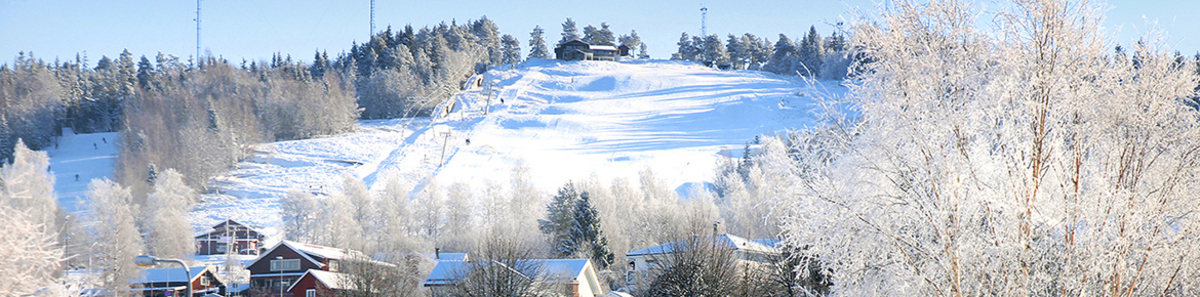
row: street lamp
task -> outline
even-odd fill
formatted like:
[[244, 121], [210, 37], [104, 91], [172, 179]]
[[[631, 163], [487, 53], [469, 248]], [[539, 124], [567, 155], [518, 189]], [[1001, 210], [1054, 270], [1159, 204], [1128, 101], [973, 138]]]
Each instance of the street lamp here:
[[283, 296], [284, 285], [283, 284], [283, 271], [282, 266], [283, 268], [283, 262], [282, 264], [283, 257], [281, 256], [275, 256], [276, 260], [279, 260], [279, 264], [277, 264], [279, 267], [279, 275], [280, 279], [279, 284], [280, 288], [280, 292], [279, 296]]
[[180, 264], [183, 268], [186, 276], [187, 290], [187, 295], [185, 296], [191, 297], [193, 293], [190, 270], [182, 260], [176, 259], [160, 259], [154, 256], [145, 255], [142, 255], [135, 257], [135, 263], [140, 266], [148, 267], [160, 263], [167, 263], [167, 262]]

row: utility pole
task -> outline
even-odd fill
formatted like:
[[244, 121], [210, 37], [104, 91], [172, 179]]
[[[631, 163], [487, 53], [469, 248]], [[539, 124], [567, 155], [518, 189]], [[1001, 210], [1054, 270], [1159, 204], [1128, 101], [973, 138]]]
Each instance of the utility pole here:
[[441, 155], [439, 166], [440, 167], [445, 164], [444, 163], [444, 156], [449, 137], [451, 133], [452, 132], [448, 131], [446, 132], [442, 132], [445, 136], [445, 141], [444, 139]]
[[196, 0], [196, 16], [195, 20], [196, 24], [196, 48], [195, 61], [197, 66], [200, 65], [200, 59], [201, 37], [201, 0]]

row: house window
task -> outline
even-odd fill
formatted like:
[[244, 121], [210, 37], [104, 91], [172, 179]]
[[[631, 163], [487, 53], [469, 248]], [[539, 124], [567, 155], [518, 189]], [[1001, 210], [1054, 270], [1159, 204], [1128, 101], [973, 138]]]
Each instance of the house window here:
[[338, 272], [340, 267], [339, 262], [340, 261], [334, 260], [329, 260], [329, 271], [334, 272]]
[[305, 292], [305, 297], [316, 297], [316, 290], [314, 289], [307, 289]]
[[300, 259], [284, 259], [282, 260], [271, 260], [270, 265], [270, 271], [291, 271], [300, 270]]
[[203, 286], [209, 286], [210, 284], [210, 282], [208, 278], [206, 277], [201, 277], [200, 280], [200, 285]]

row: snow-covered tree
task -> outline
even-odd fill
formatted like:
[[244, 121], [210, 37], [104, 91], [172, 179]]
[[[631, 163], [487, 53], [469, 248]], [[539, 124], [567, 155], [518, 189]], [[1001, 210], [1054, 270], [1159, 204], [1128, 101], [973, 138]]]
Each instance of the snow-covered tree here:
[[22, 141], [18, 140], [15, 147], [13, 164], [0, 164], [0, 224], [5, 227], [0, 229], [0, 250], [5, 260], [0, 265], [0, 296], [24, 296], [53, 287], [59, 282], [64, 253], [58, 239], [61, 226], [58, 207], [53, 192], [54, 177], [48, 171], [48, 156], [43, 152], [33, 151], [26, 147]]
[[609, 26], [606, 22], [602, 22], [600, 29], [595, 31], [595, 35], [593, 36], [592, 41], [594, 44], [609, 45], [615, 45], [616, 40], [616, 36], [611, 30]]
[[763, 70], [780, 74], [793, 74], [793, 67], [796, 59], [794, 55], [795, 50], [795, 46], [787, 36], [783, 34], [779, 34], [779, 39], [775, 42], [773, 53], [767, 61], [767, 64], [763, 66]]
[[573, 183], [568, 182], [567, 184], [560, 188], [548, 206], [546, 212], [546, 219], [539, 220], [539, 229], [549, 237], [550, 243], [554, 252], [557, 257], [573, 257], [580, 247], [580, 243], [574, 241], [570, 233], [570, 229], [573, 225], [574, 221], [574, 208], [579, 198], [579, 194]]
[[519, 41], [511, 35], [505, 34], [502, 38], [501, 44], [502, 44], [503, 61], [502, 64], [515, 64], [521, 62], [520, 48]]
[[[1021, 296], [1182, 295], [1199, 290], [1200, 228], [1197, 217], [1200, 153], [1200, 112], [1184, 102], [1196, 94], [1197, 76], [1191, 66], [1175, 64], [1169, 52], [1155, 38], [1135, 47], [1141, 54], [1140, 64], [1110, 55], [1111, 39], [1101, 33], [1102, 6], [1085, 1], [1012, 1], [983, 13], [964, 1], [898, 1], [883, 9], [882, 19], [857, 23], [850, 48], [862, 49], [870, 61], [847, 97], [860, 111], [858, 125], [835, 125], [838, 134], [829, 146], [798, 148], [800, 197], [791, 201], [784, 227], [789, 245], [809, 247], [800, 252], [819, 261], [832, 278], [834, 296], [885, 295], [955, 296], [996, 294]], [[997, 27], [985, 27], [976, 17], [997, 21]]]
[[701, 61], [711, 66], [716, 67], [729, 62], [729, 55], [726, 51], [726, 47], [722, 43], [719, 36], [715, 34], [709, 36], [705, 36], [701, 45], [700, 46], [700, 61]]
[[678, 48], [677, 52], [672, 55], [672, 60], [679, 60], [692, 61], [696, 60], [698, 55], [699, 55], [699, 51], [696, 44], [694, 44], [691, 37], [685, 32], [683, 32], [677, 44]]
[[639, 59], [648, 59], [651, 57], [648, 53], [647, 45], [644, 43], [640, 43], [639, 45], [637, 57]]
[[156, 256], [170, 258], [181, 258], [189, 256], [195, 252], [195, 245], [191, 236], [192, 230], [188, 214], [199, 195], [184, 183], [182, 175], [173, 169], [167, 169], [162, 173], [154, 184], [153, 191], [148, 196], [143, 213], [143, 223], [147, 228], [145, 238], [149, 252]]
[[798, 59], [798, 63], [795, 67], [796, 70], [807, 76], [814, 76], [820, 73], [821, 65], [825, 52], [823, 45], [823, 38], [816, 33], [815, 26], [810, 26], [810, 31], [803, 38], [797, 50]]
[[573, 218], [567, 232], [572, 242], [576, 243], [578, 247], [574, 254], [590, 259], [599, 271], [605, 269], [614, 262], [614, 254], [609, 250], [608, 241], [601, 227], [601, 220], [597, 209], [593, 206], [588, 193], [583, 191], [575, 203], [572, 214]]
[[628, 47], [632, 50], [638, 48], [642, 43], [640, 37], [635, 30], [631, 30], [631, 33], [628, 35], [621, 35], [618, 39], [620, 45], [624, 45]]
[[529, 43], [530, 47], [530, 52], [526, 59], [546, 59], [551, 58], [544, 37], [544, 30], [540, 26], [536, 26], [532, 31], [531, 30]]
[[94, 266], [89, 268], [103, 271], [102, 281], [106, 289], [115, 292], [121, 292], [129, 289], [128, 280], [136, 275], [138, 270], [132, 259], [143, 254], [144, 243], [134, 221], [139, 208], [133, 204], [133, 198], [129, 189], [107, 179], [101, 180], [97, 179], [90, 182], [87, 197], [89, 202], [91, 238], [95, 247], [93, 251]]
[[562, 37], [558, 43], [561, 44], [573, 40], [578, 39], [582, 39], [577, 30], [576, 24], [571, 18], [567, 18], [565, 22], [562, 25], [562, 31], [561, 35]]

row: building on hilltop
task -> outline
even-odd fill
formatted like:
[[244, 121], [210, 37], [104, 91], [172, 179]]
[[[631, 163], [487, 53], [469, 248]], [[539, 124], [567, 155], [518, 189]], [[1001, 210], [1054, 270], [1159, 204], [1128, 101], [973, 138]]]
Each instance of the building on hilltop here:
[[[619, 48], [611, 45], [596, 45], [590, 44], [578, 39], [576, 39], [559, 44], [554, 50], [557, 59], [568, 61], [588, 60], [611, 61], [615, 61], [618, 56], [621, 56], [622, 52]], [[628, 47], [623, 53], [628, 53]]]

